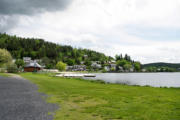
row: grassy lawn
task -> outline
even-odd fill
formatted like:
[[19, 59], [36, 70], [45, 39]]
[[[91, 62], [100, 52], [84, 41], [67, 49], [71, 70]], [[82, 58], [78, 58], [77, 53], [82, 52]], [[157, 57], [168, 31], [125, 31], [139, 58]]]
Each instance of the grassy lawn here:
[[60, 106], [60, 110], [56, 111], [55, 120], [180, 120], [180, 88], [161, 88], [143, 87], [123, 85], [113, 84], [106, 84], [79, 79], [71, 78], [61, 78], [48, 76], [43, 74], [24, 73], [20, 75], [27, 79], [28, 79], [39, 86], [39, 91], [47, 94], [51, 96], [48, 99], [49, 102], [56, 103]]

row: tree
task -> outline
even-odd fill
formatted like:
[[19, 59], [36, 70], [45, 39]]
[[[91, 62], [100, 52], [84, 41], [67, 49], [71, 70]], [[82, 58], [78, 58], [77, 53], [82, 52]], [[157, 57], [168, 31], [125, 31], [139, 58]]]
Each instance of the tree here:
[[75, 60], [73, 59], [69, 59], [68, 58], [67, 63], [69, 66], [73, 66], [75, 64]]
[[123, 58], [122, 54], [118, 55], [115, 56], [116, 61], [120, 60], [124, 59]]
[[116, 63], [117, 66], [122, 66], [123, 67], [126, 63], [127, 65], [128, 61], [124, 59], [120, 60], [119, 59]]
[[135, 71], [139, 71], [138, 72], [141, 70], [141, 66], [140, 62], [136, 62], [135, 61], [134, 66]]
[[18, 68], [23, 67], [24, 67], [25, 64], [23, 60], [21, 59], [17, 59], [15, 63], [16, 64]]
[[130, 56], [126, 54], [125, 55], [124, 59], [130, 62], [132, 61]]
[[12, 62], [12, 57], [10, 53], [6, 50], [4, 49], [0, 49], [0, 67], [2, 67], [4, 65]]
[[92, 63], [90, 62], [92, 61], [86, 60], [84, 64], [87, 66], [91, 66]]
[[56, 68], [60, 71], [61, 71], [65, 70], [67, 65], [61, 61], [60, 61], [56, 64]]
[[130, 70], [131, 67], [132, 69], [132, 65], [128, 63], [126, 64], [122, 67], [126, 70]]

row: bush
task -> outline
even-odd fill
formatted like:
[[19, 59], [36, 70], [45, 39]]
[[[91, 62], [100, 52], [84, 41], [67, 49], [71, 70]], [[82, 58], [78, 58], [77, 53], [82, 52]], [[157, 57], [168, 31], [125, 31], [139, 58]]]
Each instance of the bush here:
[[62, 71], [66, 69], [66, 64], [61, 61], [59, 61], [56, 66], [56, 68], [60, 71]]
[[16, 64], [8, 64], [7, 67], [7, 72], [10, 73], [17, 73], [18, 72], [18, 68], [17, 68]]
[[0, 49], [0, 67], [3, 67], [4, 65], [9, 63], [12, 62], [12, 56], [11, 55], [8, 51], [4, 49]]

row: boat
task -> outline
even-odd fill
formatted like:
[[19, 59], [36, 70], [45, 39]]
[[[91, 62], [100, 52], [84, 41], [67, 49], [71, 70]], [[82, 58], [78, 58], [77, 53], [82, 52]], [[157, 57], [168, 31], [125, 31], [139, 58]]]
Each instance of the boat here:
[[84, 77], [96, 77], [96, 75], [94, 74], [84, 74]]

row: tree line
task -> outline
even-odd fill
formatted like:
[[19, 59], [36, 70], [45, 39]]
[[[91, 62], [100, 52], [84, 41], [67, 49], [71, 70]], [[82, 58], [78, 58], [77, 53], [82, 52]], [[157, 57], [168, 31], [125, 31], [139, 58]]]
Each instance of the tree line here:
[[44, 41], [43, 39], [33, 38], [24, 38], [15, 36], [11, 36], [5, 33], [0, 33], [0, 48], [5, 49], [7, 49], [11, 54], [13, 58], [17, 59], [21, 59], [24, 57], [30, 57], [33, 59], [41, 59], [43, 63], [48, 67], [46, 68], [54, 68], [56, 64], [58, 61], [62, 61], [68, 65], [75, 65], [75, 64], [79, 65], [83, 60], [88, 66], [90, 63], [90, 61], [102, 61], [100, 62], [108, 61], [113, 58], [102, 53], [87, 49], [75, 48], [71, 47], [71, 46], [55, 44], [55, 43]]
[[91, 66], [93, 60], [94, 61], [98, 61], [101, 65], [102, 66], [100, 70], [104, 70], [104, 67], [109, 65], [110, 60], [111, 61], [115, 61], [116, 68], [112, 67], [111, 71], [121, 71], [123, 68], [123, 71], [129, 71], [132, 67], [135, 71], [139, 72], [141, 69], [141, 64], [140, 62], [136, 62], [132, 60], [130, 56], [126, 54], [123, 56], [122, 54], [114, 56], [116, 57], [114, 58], [110, 56], [106, 56], [105, 54], [91, 50], [88, 49], [74, 48], [70, 46], [65, 45], [61, 45], [50, 42], [44, 41], [43, 39], [33, 38], [25, 38], [14, 36], [9, 35], [5, 33], [0, 33], [0, 47], [1, 49], [5, 49], [9, 51], [14, 59], [16, 59], [16, 64], [18, 68], [24, 64], [22, 59], [24, 58], [22, 57], [30, 57], [33, 59], [41, 59], [42, 63], [41, 65], [43, 64], [48, 68], [56, 68], [59, 61], [61, 61], [66, 64], [70, 66], [83, 64], [87, 66], [87, 69], [92, 70], [93, 70]]

